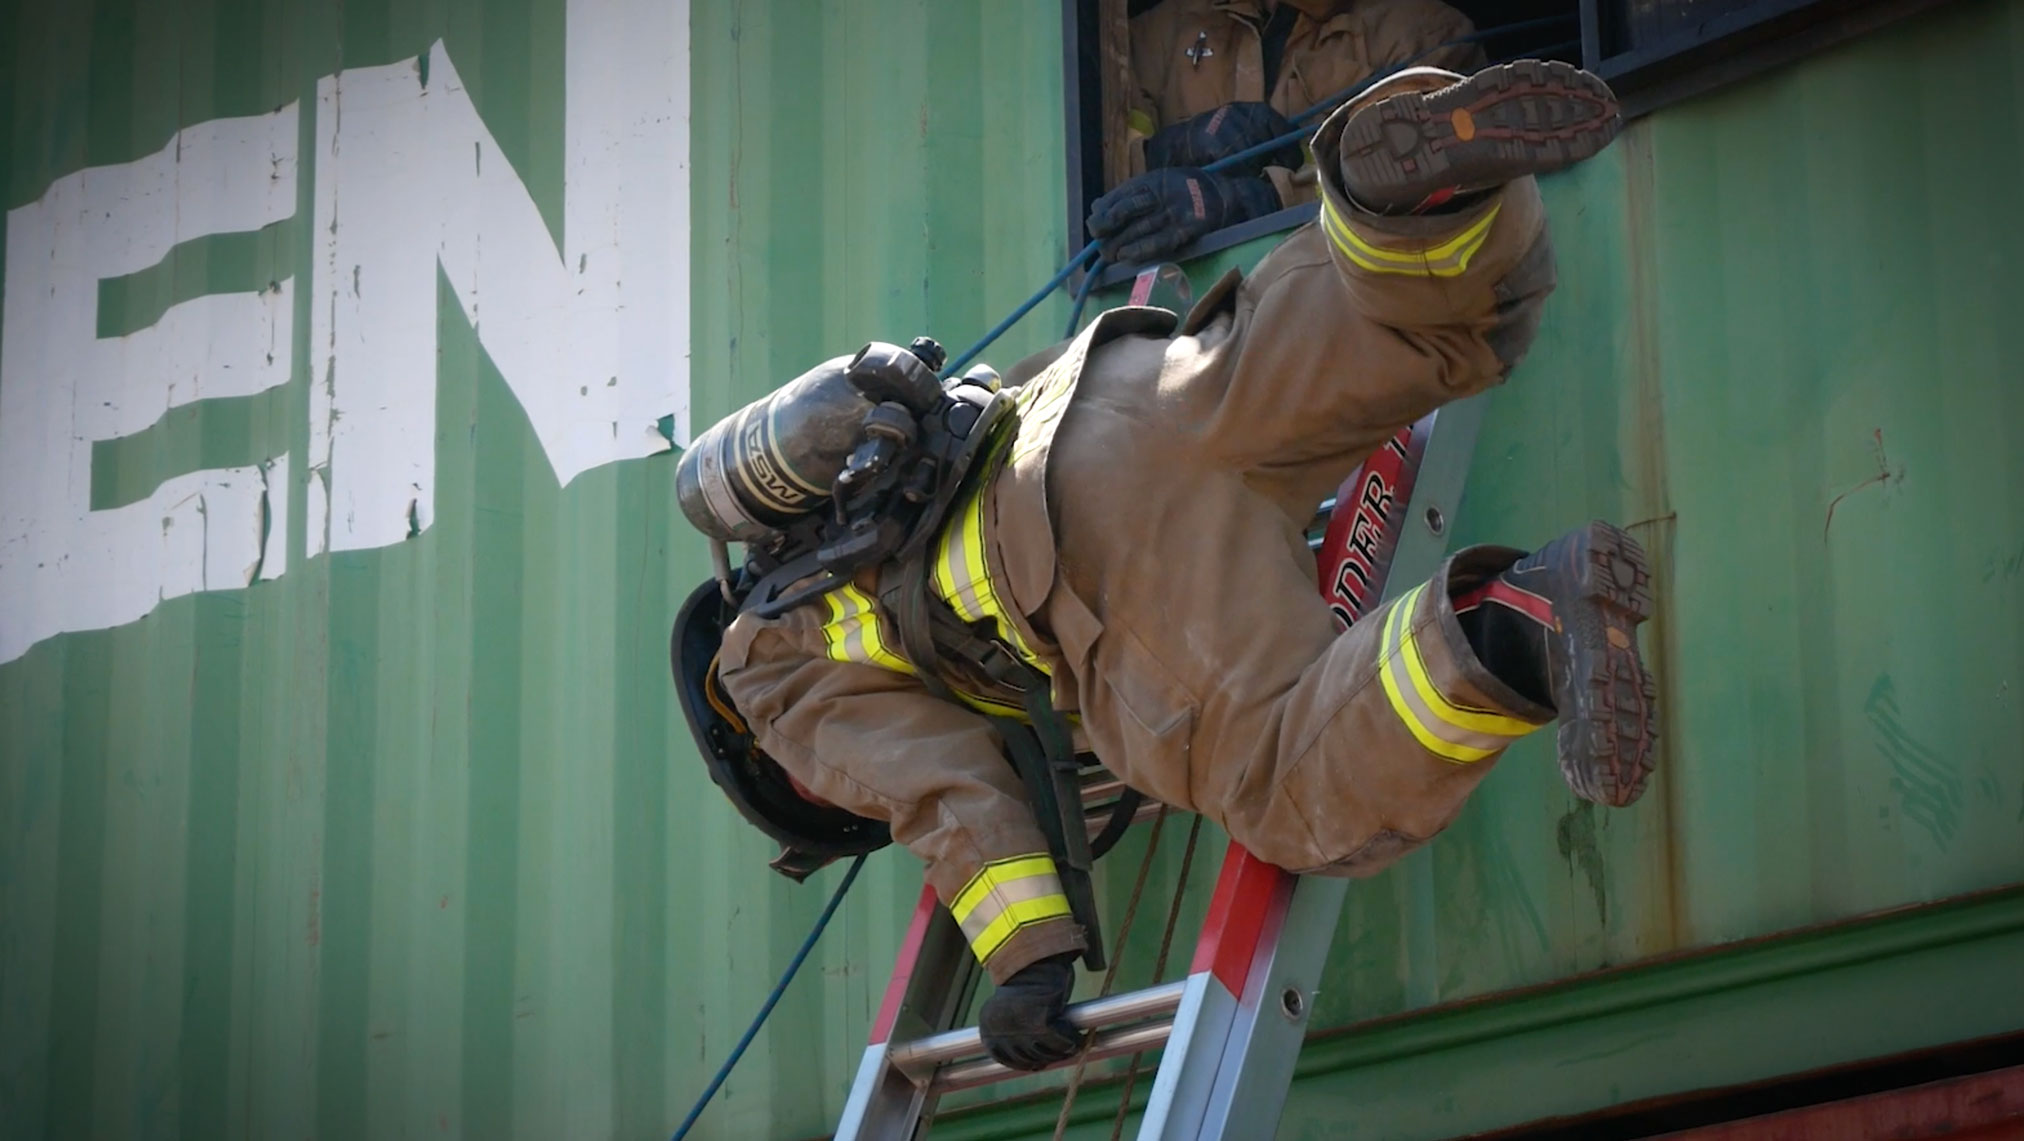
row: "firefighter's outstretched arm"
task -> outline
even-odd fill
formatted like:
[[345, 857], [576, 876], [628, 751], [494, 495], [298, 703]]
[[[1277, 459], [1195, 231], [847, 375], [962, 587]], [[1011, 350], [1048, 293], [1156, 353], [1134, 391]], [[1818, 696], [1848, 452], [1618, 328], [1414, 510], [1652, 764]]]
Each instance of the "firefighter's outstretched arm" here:
[[888, 822], [894, 838], [925, 861], [928, 880], [960, 925], [979, 961], [999, 987], [981, 1013], [987, 1048], [1005, 1064], [1032, 1069], [1073, 1054], [1081, 1039], [1061, 1016], [1074, 981], [1073, 961], [1085, 944], [1018, 776], [1007, 760], [1000, 737], [983, 715], [931, 695], [913, 675], [870, 663], [888, 651], [868, 610], [857, 623], [830, 621], [824, 607], [849, 605], [847, 593], [767, 621], [744, 614], [726, 632], [719, 664], [722, 683], [765, 751], [812, 794], [855, 813]]

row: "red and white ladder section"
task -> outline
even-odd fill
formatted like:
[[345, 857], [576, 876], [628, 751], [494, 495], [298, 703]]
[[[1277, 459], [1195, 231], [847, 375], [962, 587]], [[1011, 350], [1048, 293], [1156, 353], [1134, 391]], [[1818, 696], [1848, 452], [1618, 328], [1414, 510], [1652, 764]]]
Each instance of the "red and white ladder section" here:
[[[1137, 1134], [1141, 1141], [1271, 1136], [1284, 1105], [1317, 984], [1348, 887], [1345, 879], [1295, 876], [1264, 863], [1233, 842], [1227, 848], [1189, 971], [1183, 979], [1076, 1004], [1067, 1017], [1093, 1035], [1090, 1060], [1162, 1048], [1162, 1057]], [[941, 1094], [1021, 1076], [986, 1057], [976, 1028], [964, 1026], [981, 972], [958, 927], [931, 889], [923, 889], [835, 1136], [838, 1141], [911, 1141], [922, 1136]], [[1328, 524], [1319, 545], [1320, 590], [1343, 627], [1434, 573], [1447, 546], [1482, 415], [1481, 396], [1449, 406], [1402, 431], [1347, 479], [1325, 511]]]

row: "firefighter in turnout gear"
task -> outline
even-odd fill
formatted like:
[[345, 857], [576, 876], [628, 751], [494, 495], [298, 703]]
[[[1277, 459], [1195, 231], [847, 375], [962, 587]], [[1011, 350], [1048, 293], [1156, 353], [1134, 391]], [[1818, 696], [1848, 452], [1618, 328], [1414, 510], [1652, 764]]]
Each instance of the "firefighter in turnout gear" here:
[[[1530, 553], [1492, 546], [1460, 550], [1431, 578], [1338, 635], [1302, 532], [1316, 505], [1370, 452], [1432, 409], [1502, 382], [1528, 350], [1556, 275], [1536, 174], [1564, 168], [1606, 146], [1621, 122], [1603, 82], [1566, 64], [1520, 61], [1469, 76], [1423, 68], [1396, 75], [1329, 117], [1313, 139], [1323, 210], [1242, 278], [1231, 272], [1184, 317], [1147, 307], [1109, 310], [1072, 340], [1006, 371], [1013, 408], [924, 549], [926, 587], [980, 639], [1025, 663], [1086, 747], [1136, 791], [1209, 818], [1260, 858], [1301, 874], [1370, 876], [1440, 833], [1512, 741], [1557, 722], [1560, 767], [1577, 795], [1608, 805], [1627, 805], [1641, 793], [1652, 766], [1654, 689], [1639, 659], [1635, 631], [1651, 605], [1644, 554], [1618, 529], [1593, 523]], [[809, 601], [768, 616], [747, 609], [724, 629], [714, 676], [753, 738], [811, 801], [881, 822], [918, 857], [997, 987], [979, 1020], [989, 1051], [1008, 1065], [1035, 1069], [1073, 1053], [1079, 1037], [1061, 1018], [1085, 943], [1028, 794], [989, 715], [1019, 714], [1022, 696], [945, 658], [932, 686], [906, 650], [888, 590], [899, 564], [884, 563]]]
[[1475, 31], [1468, 17], [1439, 0], [1164, 0], [1130, 19], [1129, 31], [1132, 84], [1124, 136], [1106, 142], [1125, 151], [1119, 162], [1130, 176], [1092, 204], [1088, 226], [1113, 264], [1139, 265], [1163, 259], [1206, 233], [1316, 198], [1298, 145], [1211, 174], [1199, 168], [1292, 132], [1289, 118], [1381, 72], [1412, 62], [1469, 73], [1484, 64], [1478, 44], [1455, 42]]

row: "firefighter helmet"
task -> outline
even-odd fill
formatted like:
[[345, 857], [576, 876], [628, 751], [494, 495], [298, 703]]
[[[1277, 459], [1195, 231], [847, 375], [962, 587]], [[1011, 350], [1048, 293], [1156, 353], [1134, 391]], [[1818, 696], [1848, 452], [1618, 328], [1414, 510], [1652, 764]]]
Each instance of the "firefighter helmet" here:
[[772, 867], [798, 881], [835, 859], [874, 851], [891, 843], [888, 825], [803, 796], [785, 771], [759, 748], [749, 726], [731, 703], [717, 676], [717, 657], [725, 628], [734, 614], [716, 581], [709, 579], [692, 592], [679, 613], [671, 637], [671, 665], [680, 704], [712, 780], [745, 818], [783, 846]]

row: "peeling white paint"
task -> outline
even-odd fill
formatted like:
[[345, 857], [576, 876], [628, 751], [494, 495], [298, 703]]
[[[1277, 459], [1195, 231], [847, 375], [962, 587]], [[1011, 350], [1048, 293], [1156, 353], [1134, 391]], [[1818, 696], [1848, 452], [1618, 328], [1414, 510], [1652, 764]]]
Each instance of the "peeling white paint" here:
[[93, 341], [78, 377], [75, 431], [92, 439], [115, 439], [144, 431], [173, 408], [212, 398], [248, 396], [288, 383], [292, 345], [293, 292], [292, 278], [265, 292], [205, 295], [171, 307], [155, 325], [120, 338]]
[[623, 67], [638, 23], [608, 19], [570, 28], [563, 247], [558, 249], [519, 174], [503, 160], [442, 43], [432, 49], [424, 88], [412, 63], [345, 71], [318, 84], [315, 235], [318, 246], [311, 344], [324, 354], [329, 383], [312, 388], [310, 465], [329, 471], [329, 550], [371, 548], [399, 541], [434, 518], [437, 269], [452, 285], [480, 341], [526, 413], [560, 483], [599, 465], [668, 450], [656, 421], [679, 408], [686, 432], [686, 142], [665, 114], [685, 73], [662, 42], [649, 57]]
[[290, 457], [285, 453], [261, 466], [263, 528], [255, 534], [260, 537], [261, 555], [255, 565], [258, 569], [257, 580], [262, 581], [277, 579], [288, 570], [289, 527]]
[[88, 169], [55, 181], [38, 201], [9, 212], [0, 358], [0, 662], [16, 659], [35, 643], [60, 632], [103, 628], [138, 619], [163, 600], [202, 590], [246, 586], [247, 568], [260, 558], [263, 482], [259, 467], [202, 470], [169, 478], [144, 500], [106, 511], [90, 510], [92, 444], [145, 430], [171, 408], [210, 397], [248, 395], [286, 382], [293, 341], [290, 289], [200, 297], [172, 307], [151, 327], [115, 339], [97, 337], [99, 282], [156, 266], [180, 243], [213, 234], [255, 230], [294, 214], [298, 109], [292, 104], [265, 116], [218, 120], [186, 128], [162, 150], [131, 163]]
[[296, 205], [298, 109], [192, 125], [154, 155], [57, 179], [38, 201], [7, 214], [4, 313], [0, 313], [0, 663], [47, 637], [134, 621], [166, 598], [278, 578], [289, 570], [289, 455], [245, 467], [176, 474], [141, 502], [92, 512], [91, 445], [144, 431], [172, 409], [212, 398], [249, 396], [288, 383], [302, 335], [310, 364], [304, 555], [391, 545], [429, 528], [435, 516], [436, 275], [448, 278], [481, 343], [522, 406], [560, 484], [599, 465], [667, 450], [656, 422], [673, 413], [678, 441], [688, 440], [688, 4], [682, 0], [571, 0], [567, 3], [563, 234], [549, 234], [520, 175], [496, 147], [441, 43], [423, 59], [332, 75], [317, 85], [308, 331], [295, 328], [293, 276], [248, 292], [201, 296], [171, 307], [151, 326], [114, 339], [97, 337], [99, 283], [158, 266], [178, 244], [208, 235], [252, 231], [292, 216]]
[[322, 469], [313, 469], [308, 473], [305, 517], [306, 557], [314, 558], [327, 552], [329, 536], [328, 525], [328, 486]]

